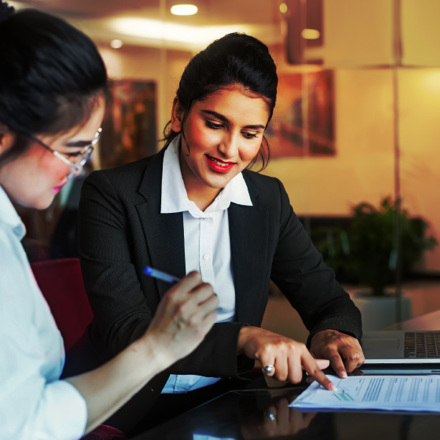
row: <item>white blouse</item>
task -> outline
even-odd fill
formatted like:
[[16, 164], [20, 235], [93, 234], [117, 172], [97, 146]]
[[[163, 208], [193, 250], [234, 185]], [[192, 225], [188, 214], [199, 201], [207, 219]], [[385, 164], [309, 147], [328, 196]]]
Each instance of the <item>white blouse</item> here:
[[[231, 261], [230, 234], [229, 230], [228, 209], [231, 203], [253, 206], [247, 186], [241, 173], [237, 175], [226, 185], [213, 202], [205, 211], [201, 211], [188, 197], [180, 169], [179, 154], [180, 136], [177, 136], [169, 146], [164, 154], [161, 194], [161, 214], [183, 212], [185, 259], [186, 274], [195, 270], [201, 273], [203, 281], [211, 284], [219, 300], [219, 306], [217, 310], [217, 322], [233, 321], [236, 301]], [[220, 378], [211, 378], [194, 375], [171, 375], [162, 392], [167, 393], [182, 393], [215, 383]]]
[[20, 242], [25, 234], [25, 228], [4, 190], [0, 186], [0, 439], [5, 440], [54, 440], [71, 440], [80, 438], [84, 434], [87, 418], [86, 402], [77, 390], [67, 382], [59, 379], [63, 369], [65, 357], [63, 340], [48, 306], [34, 278], [26, 255]]

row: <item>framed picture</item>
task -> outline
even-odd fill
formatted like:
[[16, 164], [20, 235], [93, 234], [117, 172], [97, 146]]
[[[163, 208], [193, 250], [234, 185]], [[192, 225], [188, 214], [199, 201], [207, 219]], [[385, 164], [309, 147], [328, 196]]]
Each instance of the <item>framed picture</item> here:
[[101, 168], [109, 168], [133, 161], [153, 154], [157, 151], [156, 86], [155, 81], [123, 80], [112, 80], [109, 85], [113, 101], [102, 125], [103, 130], [99, 146], [99, 159]]
[[266, 132], [270, 147], [272, 158], [291, 157], [324, 156], [334, 156], [336, 152], [334, 136], [334, 88], [333, 73], [330, 69], [303, 74], [301, 73], [279, 74], [277, 103], [273, 117]]

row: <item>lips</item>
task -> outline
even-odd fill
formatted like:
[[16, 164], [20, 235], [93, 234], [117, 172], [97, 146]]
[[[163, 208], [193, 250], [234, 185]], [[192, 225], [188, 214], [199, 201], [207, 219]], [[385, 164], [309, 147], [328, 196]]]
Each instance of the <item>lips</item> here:
[[56, 194], [59, 193], [63, 186], [66, 186], [64, 185], [68, 182], [67, 181], [58, 186], [53, 188], [52, 191], [52, 192]]
[[209, 165], [212, 170], [218, 173], [226, 173], [231, 170], [231, 168], [236, 164], [233, 162], [225, 162], [223, 161], [208, 155], [206, 155], [207, 160]]

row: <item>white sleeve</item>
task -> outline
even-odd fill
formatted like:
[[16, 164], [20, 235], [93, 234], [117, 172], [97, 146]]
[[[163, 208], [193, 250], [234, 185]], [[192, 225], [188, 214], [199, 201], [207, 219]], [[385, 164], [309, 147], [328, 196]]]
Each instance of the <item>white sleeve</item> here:
[[0, 316], [0, 426], [0, 439], [5, 440], [30, 440], [34, 439], [43, 440], [65, 440], [79, 439], [84, 433], [87, 417], [87, 410], [85, 401], [76, 389], [66, 381], [56, 380], [49, 382], [45, 376], [47, 369], [47, 363], [41, 360], [41, 352], [37, 349], [33, 352], [33, 347], [24, 341], [21, 332], [9, 327], [11, 331], [6, 332], [4, 316]]
[[47, 369], [47, 363], [41, 360], [41, 353], [38, 348], [34, 351], [32, 346], [22, 339], [23, 333], [17, 328], [10, 328], [9, 333], [5, 325], [4, 316], [0, 316], [0, 438], [4, 440], [50, 440], [79, 439], [84, 433], [87, 416], [87, 410], [85, 401], [76, 389], [66, 381], [56, 380], [49, 382], [45, 376]]
[[39, 291], [28, 277], [27, 273], [9, 262], [7, 271], [2, 271], [0, 278], [0, 440], [71, 440], [81, 438], [84, 434], [87, 418], [86, 402], [77, 390], [68, 382], [59, 380], [64, 361], [64, 352], [62, 340], [46, 304]]

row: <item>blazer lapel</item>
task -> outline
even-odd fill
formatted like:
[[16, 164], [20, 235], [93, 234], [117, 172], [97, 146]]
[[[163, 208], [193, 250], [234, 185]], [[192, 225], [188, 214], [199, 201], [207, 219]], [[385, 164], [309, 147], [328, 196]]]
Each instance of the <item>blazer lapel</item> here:
[[[268, 241], [267, 233], [268, 227], [268, 218], [267, 207], [258, 205], [258, 191], [248, 185], [254, 206], [245, 206], [232, 203], [229, 209], [229, 217], [232, 265], [236, 294], [236, 315], [238, 320], [248, 321], [247, 316], [256, 318], [254, 313], [258, 304], [267, 299], [255, 297], [260, 292], [267, 294], [261, 286], [262, 281], [267, 278], [266, 274], [271, 268], [267, 267]], [[145, 236], [147, 251], [146, 260], [154, 267], [181, 278], [186, 274], [185, 262], [183, 219], [182, 213], [160, 214], [163, 150], [148, 161], [138, 191], [146, 201], [137, 204], [136, 207]], [[156, 281], [158, 291], [161, 297], [169, 288], [169, 284]], [[248, 265], [248, 256], [252, 256], [253, 266]]]
[[[164, 214], [160, 214], [162, 169], [163, 157], [163, 152], [160, 152], [149, 160], [139, 187], [139, 191], [145, 199], [144, 203], [137, 204], [136, 207], [145, 236], [148, 255], [147, 259], [151, 262], [151, 266], [169, 273], [178, 277], [183, 277], [185, 273], [184, 237], [183, 230], [183, 218], [182, 213]], [[155, 280], [160, 296], [162, 296], [170, 288], [169, 284]]]
[[[236, 317], [238, 321], [252, 322], [259, 317], [254, 315], [260, 307], [260, 302], [268, 299], [256, 297], [262, 293], [266, 294], [262, 285], [269, 269], [266, 263], [268, 248], [267, 238], [268, 220], [267, 209], [253, 202], [255, 206], [246, 206], [231, 204], [229, 212], [232, 266], [236, 293]], [[249, 260], [253, 261], [253, 265], [249, 265]]]

